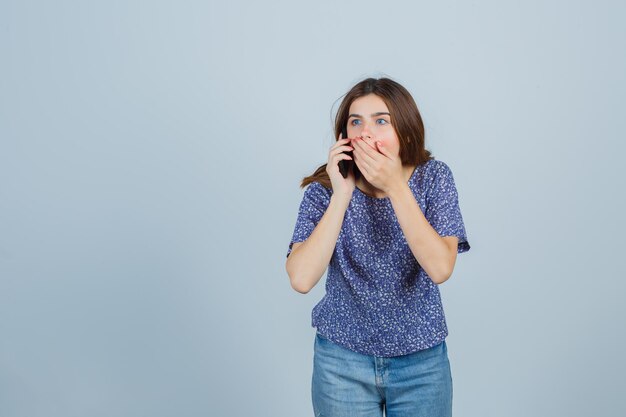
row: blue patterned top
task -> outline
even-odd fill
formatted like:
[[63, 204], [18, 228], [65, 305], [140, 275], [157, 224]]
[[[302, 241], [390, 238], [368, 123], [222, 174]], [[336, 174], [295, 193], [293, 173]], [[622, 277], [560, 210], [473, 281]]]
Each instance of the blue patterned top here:
[[[382, 357], [398, 356], [429, 348], [442, 342], [448, 334], [439, 288], [421, 267], [412, 253], [401, 229], [389, 198], [378, 198], [367, 195], [355, 186], [328, 269], [324, 296], [312, 310], [312, 324], [322, 336], [355, 352]], [[432, 159], [415, 168], [408, 182], [415, 198], [429, 223], [442, 236], [459, 236], [458, 254], [470, 250], [460, 209], [453, 175], [447, 163]], [[287, 256], [291, 253], [293, 243], [305, 241], [310, 235], [329, 205], [332, 191], [314, 181], [305, 189]]]

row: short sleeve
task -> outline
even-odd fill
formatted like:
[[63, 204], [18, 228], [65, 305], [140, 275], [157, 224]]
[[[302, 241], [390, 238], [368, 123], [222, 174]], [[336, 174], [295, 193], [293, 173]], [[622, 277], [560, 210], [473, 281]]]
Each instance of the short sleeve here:
[[332, 191], [329, 190], [320, 183], [316, 181], [309, 184], [305, 190], [303, 196], [298, 212], [297, 218], [291, 241], [288, 248], [287, 258], [291, 252], [293, 243], [305, 241], [311, 234], [319, 222], [326, 210], [330, 202], [330, 195]]
[[457, 253], [467, 252], [470, 248], [458, 200], [458, 194], [452, 172], [447, 164], [439, 160], [435, 169], [433, 182], [428, 194], [425, 216], [431, 225], [442, 237], [449, 236], [457, 236], [459, 239]]

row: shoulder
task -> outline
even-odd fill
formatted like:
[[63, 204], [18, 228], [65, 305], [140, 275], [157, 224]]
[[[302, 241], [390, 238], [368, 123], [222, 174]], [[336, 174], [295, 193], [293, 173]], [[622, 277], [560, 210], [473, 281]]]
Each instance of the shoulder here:
[[431, 188], [438, 182], [445, 178], [451, 171], [448, 165], [443, 161], [435, 159], [431, 159], [422, 164], [420, 176], [422, 184], [426, 189]]
[[304, 193], [304, 198], [309, 200], [323, 202], [329, 202], [332, 194], [332, 189], [327, 188], [318, 181], [314, 181], [306, 186]]
[[323, 185], [318, 181], [314, 181], [307, 185], [305, 189], [305, 192], [314, 193], [319, 193], [329, 195], [333, 194], [332, 193], [332, 189], [328, 188]]
[[428, 174], [432, 177], [436, 177], [440, 175], [445, 174], [451, 171], [451, 170], [448, 164], [442, 160], [432, 159], [426, 163], [426, 170]]
[[454, 192], [455, 188], [455, 183], [451, 168], [446, 162], [439, 160], [433, 160], [430, 161], [425, 173], [425, 187], [427, 191], [427, 196], [437, 196], [444, 195], [449, 192]]
[[428, 182], [434, 185], [435, 183], [448, 182], [453, 180], [453, 176], [452, 171], [450, 167], [446, 162], [439, 160], [432, 159], [426, 163], [425, 171], [424, 175]]

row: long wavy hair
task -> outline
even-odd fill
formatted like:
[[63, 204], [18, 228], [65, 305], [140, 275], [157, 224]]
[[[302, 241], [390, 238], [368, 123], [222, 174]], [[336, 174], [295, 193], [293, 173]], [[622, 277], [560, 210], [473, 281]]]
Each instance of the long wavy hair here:
[[[336, 142], [343, 127], [347, 126], [350, 106], [355, 99], [374, 93], [384, 101], [389, 110], [392, 125], [399, 140], [399, 155], [403, 166], [412, 165], [420, 165], [435, 157], [425, 147], [425, 131], [421, 115], [411, 94], [399, 83], [389, 78], [384, 77], [380, 78], [367, 78], [354, 85], [346, 94], [337, 111], [334, 123], [334, 137]], [[313, 174], [303, 178], [300, 187], [303, 188], [309, 184], [316, 181], [327, 188], [332, 188], [330, 179], [326, 170], [327, 162], [317, 168]], [[355, 162], [353, 165], [355, 177], [357, 180], [361, 174]]]

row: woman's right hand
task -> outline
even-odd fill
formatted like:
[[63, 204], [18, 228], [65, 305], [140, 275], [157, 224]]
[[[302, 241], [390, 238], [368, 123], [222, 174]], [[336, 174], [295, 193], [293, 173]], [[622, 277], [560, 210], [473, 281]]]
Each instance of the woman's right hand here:
[[355, 188], [355, 177], [352, 169], [348, 169], [348, 175], [345, 179], [340, 172], [338, 164], [340, 160], [349, 160], [353, 162], [351, 157], [343, 152], [349, 152], [353, 150], [353, 148], [350, 144], [351, 138], [341, 138], [341, 132], [338, 140], [330, 148], [326, 170], [329, 176], [331, 182], [334, 195], [338, 195], [345, 198], [349, 201], [352, 197], [353, 192]]

